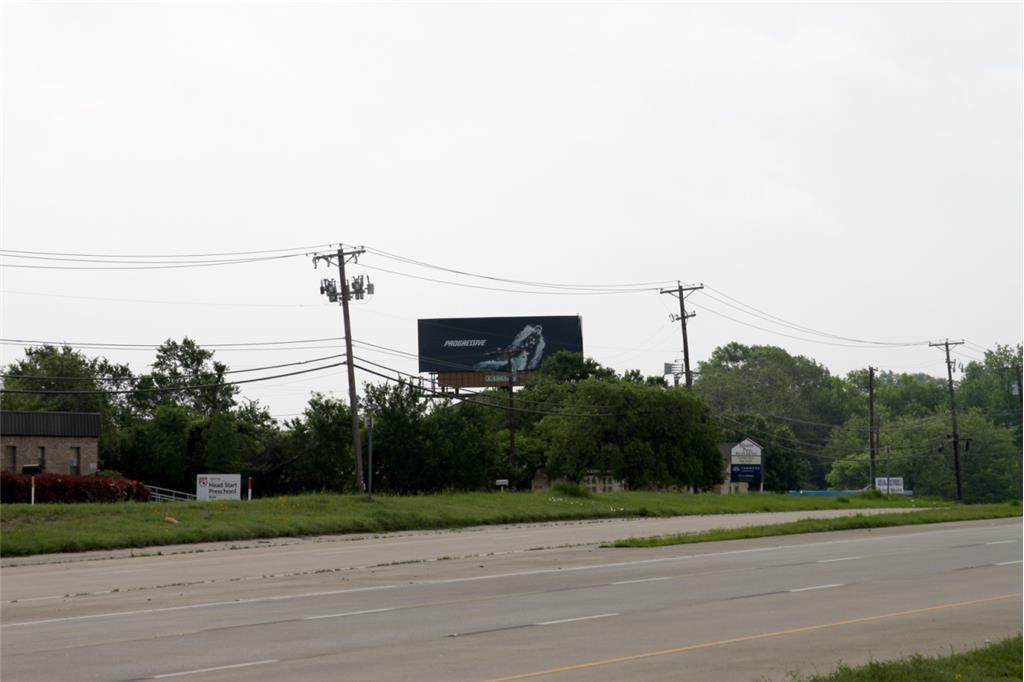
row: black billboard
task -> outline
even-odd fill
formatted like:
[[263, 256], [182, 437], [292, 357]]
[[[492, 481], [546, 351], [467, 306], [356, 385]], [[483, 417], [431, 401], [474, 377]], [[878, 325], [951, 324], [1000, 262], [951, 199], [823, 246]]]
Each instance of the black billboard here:
[[581, 318], [576, 316], [512, 317], [420, 319], [418, 323], [419, 372], [472, 372], [507, 371], [511, 368], [517, 371], [538, 370], [544, 359], [560, 351], [583, 352]]

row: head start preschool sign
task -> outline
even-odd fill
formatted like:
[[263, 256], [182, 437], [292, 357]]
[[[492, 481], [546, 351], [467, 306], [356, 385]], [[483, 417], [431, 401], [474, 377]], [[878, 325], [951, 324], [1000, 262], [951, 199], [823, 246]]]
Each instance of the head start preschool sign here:
[[731, 448], [730, 477], [732, 481], [753, 480], [761, 475], [762, 467], [762, 447], [750, 439], [746, 439]]
[[241, 474], [201, 474], [196, 476], [196, 499], [201, 500], [214, 500], [229, 499], [236, 500], [241, 499]]

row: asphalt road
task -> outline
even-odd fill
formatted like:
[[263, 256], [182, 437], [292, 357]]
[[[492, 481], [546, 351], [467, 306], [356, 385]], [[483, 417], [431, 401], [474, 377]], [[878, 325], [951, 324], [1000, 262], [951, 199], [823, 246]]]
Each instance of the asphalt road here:
[[[406, 534], [347, 542], [298, 542], [272, 547], [42, 565], [5, 566], [0, 576], [3, 603], [0, 630], [0, 674], [4, 680], [132, 680], [136, 679], [257, 680], [474, 680], [542, 678], [564, 680], [767, 680], [911, 653], [947, 653], [1021, 632], [1021, 520], [1008, 519], [646, 549], [599, 549], [594, 544], [529, 551], [539, 532], [554, 545], [567, 534], [583, 543], [585, 535], [654, 534], [658, 519], [636, 527], [616, 523], [499, 527], [460, 533]], [[468, 540], [477, 556], [437, 555]], [[394, 565], [376, 565], [388, 556], [401, 556]]]

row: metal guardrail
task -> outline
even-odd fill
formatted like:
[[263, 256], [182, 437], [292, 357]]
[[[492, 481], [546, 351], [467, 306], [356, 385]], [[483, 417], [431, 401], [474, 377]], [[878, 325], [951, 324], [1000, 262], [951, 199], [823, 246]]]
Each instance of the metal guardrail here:
[[150, 501], [187, 501], [196, 499], [196, 495], [190, 493], [172, 490], [155, 486], [145, 485], [150, 494]]

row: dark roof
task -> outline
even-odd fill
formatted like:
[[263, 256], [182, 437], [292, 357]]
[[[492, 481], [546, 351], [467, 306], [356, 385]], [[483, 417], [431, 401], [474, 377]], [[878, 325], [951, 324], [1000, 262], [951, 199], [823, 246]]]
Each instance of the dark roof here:
[[0, 436], [41, 436], [98, 438], [100, 434], [100, 413], [9, 411], [1, 411], [0, 416]]

